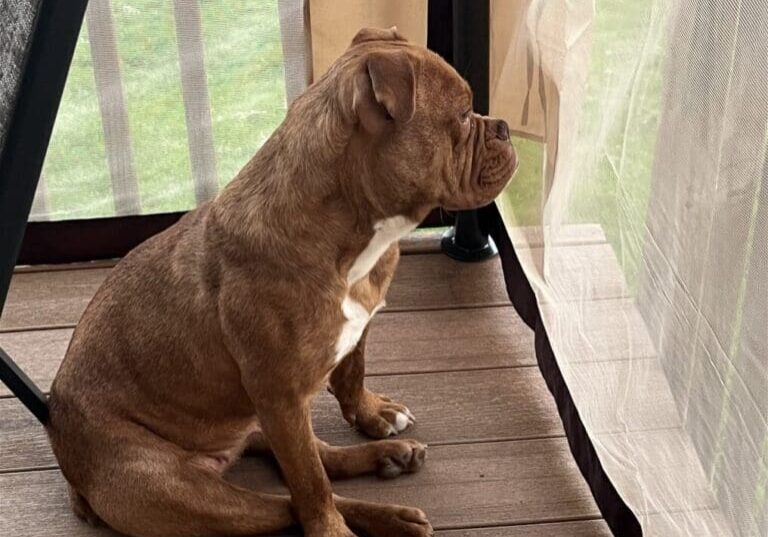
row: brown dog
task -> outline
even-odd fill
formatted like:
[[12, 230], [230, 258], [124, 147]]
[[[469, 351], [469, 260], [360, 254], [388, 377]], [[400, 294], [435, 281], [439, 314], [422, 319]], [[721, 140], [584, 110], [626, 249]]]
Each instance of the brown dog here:
[[[299, 522], [308, 536], [350, 536], [353, 529], [379, 537], [432, 534], [423, 512], [407, 507], [373, 504], [334, 497], [328, 479], [376, 472], [387, 477], [419, 469], [426, 447], [412, 440], [386, 440], [340, 449], [315, 439], [310, 420], [310, 400], [328, 381], [347, 420], [371, 436], [381, 439], [404, 429], [414, 420], [407, 408], [363, 388], [365, 334], [368, 321], [381, 306], [398, 259], [397, 241], [434, 208], [467, 209], [487, 204], [497, 196], [515, 170], [516, 161], [505, 123], [472, 114], [470, 89], [454, 70], [435, 54], [406, 42], [395, 30], [361, 30], [346, 53], [290, 107], [285, 121], [218, 198], [185, 216], [179, 223], [135, 249], [116, 266], [83, 314], [51, 391], [49, 436], [64, 475], [71, 486], [74, 509], [81, 516], [135, 536], [251, 535], [279, 530]], [[221, 474], [248, 447], [274, 452], [290, 491], [290, 499], [232, 486]]]

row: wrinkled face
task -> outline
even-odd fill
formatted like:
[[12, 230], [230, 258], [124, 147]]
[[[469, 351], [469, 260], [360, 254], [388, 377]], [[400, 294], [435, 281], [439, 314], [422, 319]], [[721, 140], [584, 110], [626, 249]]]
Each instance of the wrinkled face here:
[[441, 156], [451, 156], [442, 163], [442, 173], [438, 175], [442, 179], [441, 206], [447, 209], [468, 209], [487, 205], [503, 190], [517, 168], [516, 154], [510, 140], [509, 128], [505, 121], [482, 116], [472, 111], [472, 95], [468, 86], [452, 68], [438, 64], [436, 79], [424, 93], [443, 93], [442, 105], [427, 113], [435, 135], [442, 144]]
[[458, 210], [476, 208], [490, 203], [502, 190], [517, 168], [517, 157], [509, 139], [509, 130], [505, 121], [477, 115], [472, 110], [472, 94], [468, 85], [453, 68], [432, 52], [407, 42], [394, 30], [379, 30], [365, 29], [358, 34], [350, 51], [357, 51], [362, 61], [356, 80], [354, 110], [359, 120], [361, 134], [374, 149], [369, 154], [376, 169], [387, 170], [389, 176], [380, 178], [391, 191], [396, 190], [401, 203]]

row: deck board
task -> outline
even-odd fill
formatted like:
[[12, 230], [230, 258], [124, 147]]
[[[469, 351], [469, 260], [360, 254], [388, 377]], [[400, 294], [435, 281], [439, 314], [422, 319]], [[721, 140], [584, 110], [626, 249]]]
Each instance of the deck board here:
[[[579, 302], [628, 297], [629, 293], [624, 276], [611, 245], [607, 243], [590, 243], [583, 245], [566, 244], [550, 247], [546, 252], [546, 262], [549, 267], [556, 267], [562, 270], [550, 270], [546, 272], [548, 286], [559, 302]], [[517, 248], [517, 254], [522, 263], [537, 267], [538, 275], [545, 274], [543, 267], [545, 254], [545, 250], [540, 248]], [[548, 297], [541, 297], [542, 302], [546, 302]]]
[[[394, 281], [387, 295], [387, 311], [402, 311], [510, 304], [505, 294], [503, 277], [498, 267], [498, 260], [474, 264], [461, 263], [440, 255], [423, 254], [403, 256]], [[63, 270], [48, 272], [22, 272], [14, 275], [0, 323], [0, 330], [5, 331], [45, 327], [69, 327], [74, 326], [98, 287], [109, 272], [109, 268], [90, 268], [86, 270]], [[465, 285], [470, 280], [474, 285]]]
[[[436, 529], [464, 528], [474, 526], [528, 524], [534, 521], [552, 521], [598, 517], [599, 513], [570, 455], [565, 438], [554, 439], [431, 447], [428, 462], [421, 472], [392, 480], [361, 478], [336, 482], [334, 488], [338, 494], [373, 501], [402, 503], [425, 509]], [[102, 535], [108, 533], [92, 530], [69, 513], [64, 482], [58, 469], [0, 475], [0, 503], [3, 507], [4, 525], [10, 535], [17, 537], [79, 536]], [[229, 479], [244, 486], [270, 492], [286, 493], [272, 462], [259, 458], [245, 458], [229, 474]]]
[[[470, 370], [509, 366], [526, 366], [535, 364], [535, 358], [530, 351], [533, 345], [533, 333], [521, 321], [511, 306], [492, 308], [473, 308], [469, 309], [401, 312], [384, 312], [373, 319], [368, 337], [366, 373], [374, 375], [451, 370]], [[72, 332], [71, 328], [0, 333], [0, 345], [44, 391], [48, 390], [67, 348]], [[10, 396], [10, 390], [0, 383], [0, 398]]]
[[[404, 436], [415, 438], [430, 445], [559, 436], [563, 434], [553, 401], [537, 369], [532, 367], [519, 368], [372, 377], [367, 380], [367, 385], [374, 391], [386, 394], [406, 404], [417, 417], [417, 425]], [[56, 464], [42, 428], [15, 398], [0, 399], [0, 472], [43, 466], [47, 467]], [[324, 391], [316, 399], [313, 408], [313, 422], [315, 431], [320, 438], [337, 445], [348, 445], [367, 441], [364, 437], [352, 429], [342, 418], [335, 399]]]
[[[572, 350], [571, 354], [573, 362], [595, 362], [644, 359], [656, 356], [655, 348], [643, 318], [640, 314], [633, 298], [619, 298], [590, 301], [561, 303], [555, 308], [550, 304], [544, 304], [541, 308], [542, 318], [555, 330], [567, 328], [572, 335], [568, 340]], [[575, 320], [580, 324], [574, 325]]]
[[457, 530], [445, 530], [436, 532], [436, 537], [612, 537], [610, 530], [604, 520], [585, 520], [573, 522], [552, 523], [486, 528], [476, 528]]

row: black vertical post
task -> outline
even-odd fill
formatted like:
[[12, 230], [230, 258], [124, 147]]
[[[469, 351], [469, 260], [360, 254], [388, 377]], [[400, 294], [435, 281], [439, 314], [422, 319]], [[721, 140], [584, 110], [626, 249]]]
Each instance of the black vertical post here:
[[[43, 0], [40, 5], [36, 25], [33, 31], [13, 113], [8, 128], [6, 141], [0, 159], [0, 315], [3, 308], [34, 196], [56, 115], [88, 0]], [[24, 374], [7, 354], [0, 349], [0, 378], [41, 422], [47, 421], [47, 406], [43, 394]]]
[[[486, 116], [489, 111], [489, 65], [490, 39], [489, 35], [490, 13], [489, 0], [431, 0], [429, 4], [429, 13], [428, 46], [444, 56], [469, 83], [473, 91], [474, 98], [473, 107], [476, 112]], [[448, 256], [461, 261], [482, 261], [499, 253], [490, 236], [481, 228], [477, 210], [457, 212], [454, 225], [442, 238], [442, 249]], [[445, 33], [450, 23], [450, 57]], [[450, 8], [450, 17], [446, 16]]]

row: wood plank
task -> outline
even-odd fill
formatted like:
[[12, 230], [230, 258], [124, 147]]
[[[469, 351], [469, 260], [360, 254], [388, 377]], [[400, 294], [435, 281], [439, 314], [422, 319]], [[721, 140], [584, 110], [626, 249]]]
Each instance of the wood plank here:
[[[623, 274], [612, 248], [608, 243], [573, 246], [554, 246], [546, 248], [520, 248], [516, 251], [522, 265], [536, 271], [529, 277], [541, 280], [545, 275], [547, 287], [553, 296], [539, 296], [540, 303], [550, 302], [585, 301], [628, 297], [630, 293]], [[544, 269], [545, 263], [547, 267], [546, 273]]]
[[576, 362], [594, 362], [642, 359], [656, 356], [656, 351], [645, 324], [633, 298], [624, 298], [577, 302], [566, 302], [555, 304], [541, 304], [540, 309], [545, 324], [552, 333], [568, 333], [563, 339], [569, 345], [569, 360]]
[[443, 233], [450, 228], [444, 227], [438, 227], [436, 228], [418, 228], [399, 241], [401, 255], [441, 253], [441, 241]]
[[[509, 304], [498, 259], [482, 263], [470, 264], [457, 262], [442, 255], [410, 255], [403, 257], [387, 297], [387, 311], [399, 311]], [[19, 273], [14, 275], [0, 325], [0, 331], [20, 330], [32, 327], [53, 327], [74, 326], [96, 290], [108, 273], [109, 269], [98, 269]]]
[[[599, 513], [570, 455], [566, 440], [553, 439], [452, 446], [431, 447], [428, 462], [421, 472], [391, 480], [364, 478], [337, 482], [334, 487], [338, 494], [372, 501], [393, 502], [416, 506], [425, 510], [434, 526], [439, 529], [462, 528], [478, 525], [511, 525], [524, 523], [598, 517]], [[0, 475], [0, 500], [3, 528], [13, 537], [72, 537], [110, 535], [107, 531], [90, 528], [74, 517], [69, 510], [64, 481], [58, 470]], [[231, 480], [245, 486], [273, 492], [285, 492], [273, 465], [259, 458], [250, 458], [237, 465], [230, 474]], [[513, 534], [508, 535], [531, 537], [539, 533]]]
[[665, 374], [659, 361], [653, 357], [649, 359], [617, 361], [613, 362], [591, 362], [564, 364], [561, 369], [574, 401], [591, 433], [639, 431], [680, 427], [681, 420]]
[[0, 445], [0, 472], [16, 471], [34, 468], [42, 468], [58, 466], [51, 450], [48, 438], [43, 428], [26, 408], [15, 398], [0, 399]]
[[0, 322], [0, 330], [18, 330], [41, 326], [73, 326], [77, 321], [99, 286], [110, 270], [105, 268], [82, 270], [69, 270], [49, 272], [38, 272], [14, 274]]
[[[388, 481], [366, 478], [336, 482], [334, 489], [339, 494], [365, 500], [417, 506], [425, 511], [436, 528], [445, 529], [478, 525], [498, 525], [599, 516], [596, 506], [572, 458], [565, 438], [538, 440], [430, 447], [427, 463], [419, 473]], [[248, 487], [264, 486], [268, 491], [281, 492], [286, 489], [277, 482], [274, 470], [270, 469], [268, 478], [262, 461], [252, 458], [243, 460], [232, 472], [232, 481]]]
[[[547, 330], [558, 335], [558, 340], [553, 342], [555, 352], [560, 356], [568, 356], [568, 361], [561, 361], [561, 369], [577, 406], [588, 423], [592, 432], [615, 432], [627, 430], [628, 424], [632, 424], [630, 430], [647, 430], [679, 427], [681, 421], [667, 375], [658, 359], [644, 322], [635, 305], [634, 299], [610, 299], [599, 301], [542, 304], [541, 311]], [[560, 345], [568, 352], [558, 352]]]
[[[563, 434], [554, 403], [536, 367], [373, 377], [367, 379], [367, 385], [374, 391], [386, 394], [408, 406], [416, 416], [418, 424], [405, 435], [432, 445], [476, 441], [488, 441], [559, 436]], [[55, 465], [44, 431], [28, 411], [14, 398], [0, 399], [0, 472]], [[335, 445], [349, 445], [366, 441], [365, 437], [350, 428], [342, 418], [335, 399], [323, 391], [317, 398], [313, 407], [314, 430], [319, 437]]]
[[[20, 332], [0, 333], [0, 345], [14, 360], [21, 368], [43, 391], [48, 392], [54, 377], [63, 358], [72, 335], [73, 328]], [[7, 397], [13, 394], [4, 384], [0, 383], [0, 397]]]
[[486, 528], [475, 528], [456, 530], [436, 531], [436, 537], [609, 537], [613, 535], [604, 520], [587, 520], [582, 521], [555, 523], [543, 523], [526, 525]]
[[[511, 366], [534, 365], [533, 334], [521, 321], [512, 307], [505, 307], [440, 310], [429, 312], [391, 312], [374, 317], [368, 339], [366, 371], [370, 375], [422, 372], [446, 370], [469, 370]], [[48, 390], [67, 348], [72, 332], [71, 328], [0, 333], [0, 345], [44, 391]], [[0, 397], [11, 396], [10, 390], [0, 383]]]
[[393, 311], [438, 309], [509, 304], [499, 260], [493, 259], [478, 263], [464, 263], [453, 260], [443, 255], [411, 255], [403, 257], [387, 296], [388, 310]]
[[512, 306], [501, 307], [446, 310], [399, 312], [386, 312], [373, 318], [368, 338], [366, 372], [374, 375], [413, 372], [425, 372], [441, 370], [467, 370], [497, 367], [535, 365], [533, 333], [520, 319]]
[[573, 224], [558, 227], [556, 231], [540, 226], [522, 226], [516, 227], [508, 226], [506, 229], [512, 243], [516, 248], [532, 248], [543, 247], [545, 240], [545, 234], [549, 235], [547, 239], [551, 245], [563, 246], [568, 245], [575, 245], [598, 244], [608, 242], [600, 224]]
[[[383, 393], [408, 406], [417, 418], [417, 424], [407, 435], [431, 445], [476, 441], [488, 441], [537, 437], [561, 436], [563, 432], [554, 403], [537, 368], [536, 367], [373, 377], [367, 379], [367, 385], [375, 392]], [[339, 416], [336, 401], [329, 395], [323, 394], [317, 398], [313, 409], [314, 429], [321, 438], [338, 445], [359, 443], [364, 437], [353, 431]]]
[[[698, 510], [717, 509], [718, 503], [713, 494], [709, 481], [702, 468], [699, 457], [688, 433], [681, 428], [620, 433], [599, 433], [594, 435], [593, 441], [600, 446], [603, 453], [613, 454], [613, 459], [603, 465], [626, 502], [639, 516], [686, 510]], [[692, 532], [683, 535], [698, 535]]]

